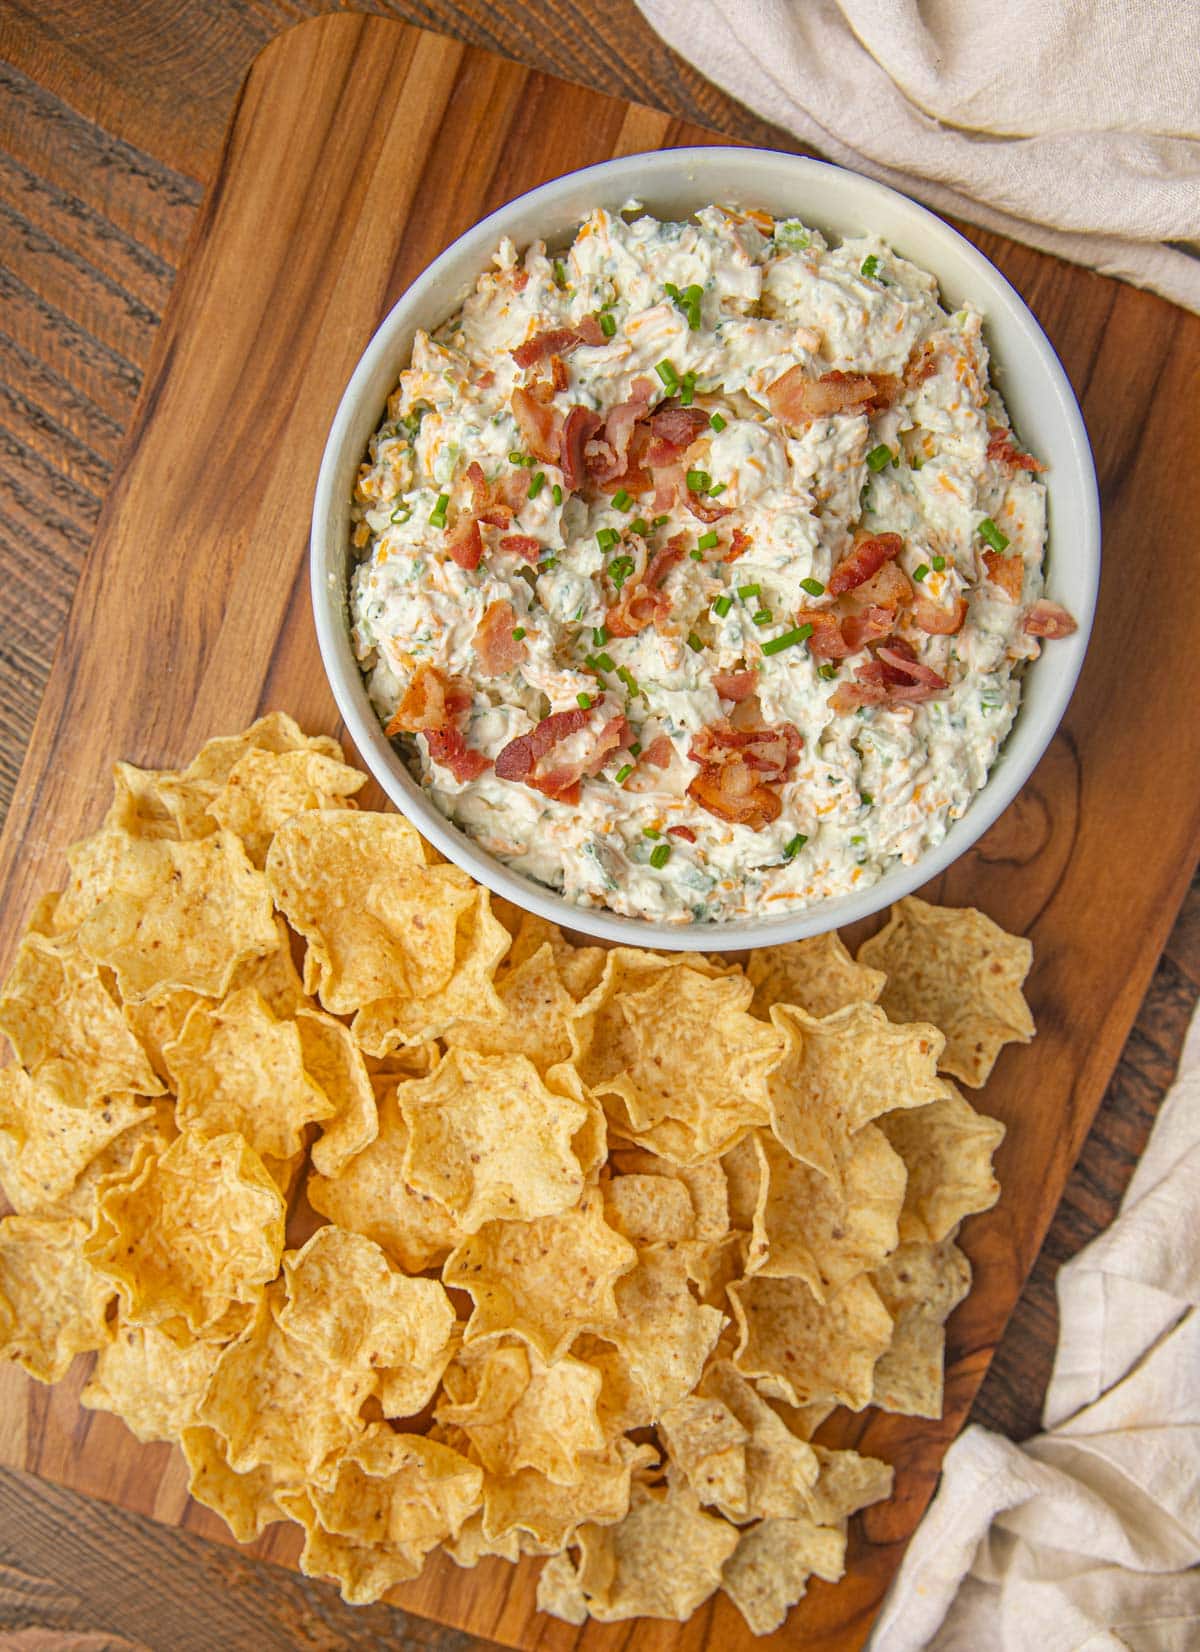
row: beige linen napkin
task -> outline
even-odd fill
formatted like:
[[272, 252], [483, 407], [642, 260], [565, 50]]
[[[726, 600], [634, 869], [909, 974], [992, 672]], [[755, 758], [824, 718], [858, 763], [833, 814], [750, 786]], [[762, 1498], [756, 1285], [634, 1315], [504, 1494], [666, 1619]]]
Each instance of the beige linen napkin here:
[[915, 1535], [869, 1643], [871, 1652], [1194, 1652], [1200, 1645], [1200, 1015], [1189, 1032], [1179, 1072], [1113, 1225], [1062, 1268], [1057, 1279], [1061, 1338], [1042, 1420], [1047, 1431], [1020, 1447], [979, 1427], [968, 1427], [946, 1456], [940, 1490]]
[[1200, 0], [637, 0], [640, 10], [669, 44], [725, 90], [831, 159], [886, 182], [934, 207], [1102, 272], [1152, 289], [1184, 306], [1200, 309]]

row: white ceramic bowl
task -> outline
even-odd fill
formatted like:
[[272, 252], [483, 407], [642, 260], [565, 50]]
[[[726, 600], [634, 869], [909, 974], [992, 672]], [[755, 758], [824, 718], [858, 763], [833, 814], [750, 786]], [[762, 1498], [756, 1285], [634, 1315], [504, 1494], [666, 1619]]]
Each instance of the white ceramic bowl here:
[[[393, 802], [444, 854], [498, 894], [554, 922], [610, 940], [677, 950], [730, 950], [807, 936], [866, 917], [916, 889], [960, 856], [1000, 816], [1032, 772], [1062, 718], [1083, 662], [1099, 579], [1099, 509], [1094, 467], [1082, 417], [1059, 359], [1025, 303], [986, 258], [942, 220], [892, 189], [830, 164], [770, 151], [713, 147], [626, 156], [569, 174], [513, 200], [470, 229], [437, 258], [397, 302], [367, 346], [342, 398], [326, 445], [316, 490], [311, 549], [312, 596], [321, 655], [341, 714], [358, 750]], [[875, 232], [908, 259], [936, 274], [949, 309], [969, 299], [983, 312], [993, 374], [1023, 443], [1048, 463], [1050, 533], [1046, 588], [1078, 620], [1078, 632], [1047, 647], [1026, 674], [1019, 716], [986, 784], [943, 840], [911, 866], [898, 864], [866, 890], [771, 920], [685, 925], [659, 923], [576, 906], [486, 854], [434, 807], [393, 750], [369, 702], [348, 634], [349, 503], [358, 466], [420, 327], [431, 329], [458, 309], [504, 235], [521, 247], [538, 238], [555, 247], [568, 245], [580, 220], [599, 205], [616, 210], [633, 195], [657, 218], [680, 218], [713, 201], [767, 209], [776, 216], [797, 216], [835, 237]]]

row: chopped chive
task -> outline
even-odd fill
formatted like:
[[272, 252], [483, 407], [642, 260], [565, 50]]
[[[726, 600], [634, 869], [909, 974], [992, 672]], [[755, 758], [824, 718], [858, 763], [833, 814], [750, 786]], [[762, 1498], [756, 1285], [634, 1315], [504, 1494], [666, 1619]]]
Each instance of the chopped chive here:
[[627, 491], [623, 487], [613, 495], [612, 502], [614, 507], [620, 510], [626, 510], [630, 507], [631, 499]]
[[641, 744], [637, 742], [633, 742], [628, 749], [631, 756], [636, 757], [640, 755], [642, 750]]
[[618, 542], [620, 535], [615, 529], [606, 527], [596, 532], [597, 543], [602, 552], [608, 550]]
[[512, 639], [516, 641], [522, 640], [526, 635], [526, 631], [524, 627], [519, 626], [512, 628], [511, 635]]
[[879, 267], [879, 261], [876, 255], [871, 254], [867, 257], [862, 264], [860, 273], [867, 278], [876, 278]]
[[616, 322], [614, 317], [608, 313], [601, 313], [599, 317], [599, 325], [602, 333], [606, 338], [610, 338], [615, 334], [616, 328]]
[[623, 584], [634, 570], [634, 563], [632, 558], [625, 556], [614, 559], [608, 566], [607, 572], [617, 591], [621, 590]]
[[772, 611], [764, 608], [756, 612], [752, 615], [752, 622], [756, 625], [761, 626], [770, 623], [773, 617]]
[[946, 566], [946, 558], [940, 555], [936, 555], [931, 558], [932, 564], [933, 571], [943, 572]]
[[509, 462], [517, 466], [524, 466], [527, 462], [527, 456], [519, 450], [513, 450], [508, 454]]
[[527, 497], [531, 500], [537, 497], [544, 486], [546, 481], [545, 473], [541, 471], [537, 471], [531, 478]]
[[580, 707], [585, 710], [591, 709], [593, 702], [591, 696], [585, 692], [581, 692], [577, 694], [577, 702]]
[[715, 530], [710, 530], [699, 537], [698, 542], [698, 548], [702, 551], [716, 548], [719, 543], [719, 536]]
[[686, 474], [686, 482], [688, 490], [697, 493], [702, 494], [708, 491], [712, 484], [711, 476], [704, 470], [689, 470]]
[[796, 856], [808, 841], [807, 835], [798, 832], [789, 842], [783, 850], [784, 859], [789, 861]]
[[914, 571], [912, 577], [917, 582], [923, 582], [928, 576], [931, 570], [928, 564], [922, 562]]
[[676, 284], [672, 282], [664, 282], [664, 290], [668, 297], [673, 301], [678, 301], [681, 295], [680, 290]]
[[690, 371], [684, 375], [680, 385], [680, 403], [684, 406], [691, 406], [694, 400], [696, 374]]
[[873, 794], [865, 790], [860, 790], [860, 800], [863, 805], [868, 806], [872, 805], [874, 801]]
[[663, 513], [653, 519], [651, 526], [655, 528], [661, 527], [669, 522], [669, 514]]
[[891, 463], [893, 455], [891, 449], [885, 444], [879, 444], [866, 457], [867, 466], [872, 472], [879, 473]]
[[679, 381], [677, 372], [670, 360], [665, 359], [656, 365], [656, 371], [663, 385], [672, 393], [677, 390]]
[[552, 555], [543, 559], [539, 564], [539, 572], [544, 572], [552, 569], [557, 566], [558, 560], [556, 556]]
[[430, 524], [442, 528], [446, 527], [446, 515], [450, 497], [445, 493], [440, 493], [429, 518]]
[[697, 561], [704, 561], [704, 556], [703, 551], [698, 548], [693, 548], [689, 553], [690, 559]]
[[759, 595], [761, 588], [757, 582], [736, 587], [738, 596], [744, 600], [748, 600]]
[[698, 652], [702, 650], [703, 644], [695, 632], [691, 631], [688, 635], [686, 640], [688, 645], [694, 652]]
[[811, 595], [817, 597], [824, 594], [825, 588], [824, 584], [814, 578], [809, 577], [800, 581], [801, 588]]
[[636, 679], [626, 666], [617, 667], [617, 675], [631, 696], [636, 696], [641, 692]]
[[630, 531], [641, 537], [646, 537], [650, 531], [650, 526], [645, 519], [639, 516], [634, 519], [630, 524]]
[[823, 679], [827, 681], [834, 680], [838, 674], [838, 667], [833, 663], [827, 663], [822, 665], [818, 669], [818, 675]]
[[716, 497], [725, 491], [727, 486], [726, 482], [722, 482], [711, 486], [706, 490], [710, 498]]
[[662, 835], [659, 829], [651, 827], [642, 828], [643, 835], [648, 838], [653, 839], [659, 839]]
[[659, 843], [652, 852], [650, 856], [650, 865], [656, 869], [662, 869], [670, 859], [671, 853], [671, 845], [664, 843]]
[[1001, 531], [990, 517], [986, 517], [977, 524], [977, 532], [997, 553], [1003, 553], [1010, 542], [1007, 536]]
[[807, 640], [812, 633], [813, 628], [811, 624], [807, 624], [791, 630], [762, 644], [762, 651], [764, 655], [772, 655]]
[[714, 611], [722, 618], [728, 614], [732, 605], [732, 597], [726, 594], [719, 597], [714, 601], [713, 606]]
[[554, 281], [561, 288], [565, 288], [568, 283], [568, 278], [565, 264], [562, 259], [554, 259], [553, 264]]
[[593, 629], [593, 642], [595, 646], [602, 647], [609, 639], [609, 633], [606, 627], [602, 625]]
[[555, 483], [552, 488], [552, 495], [553, 501], [556, 506], [561, 506], [563, 501], [563, 491], [560, 484]]
[[710, 418], [710, 425], [713, 430], [718, 433], [726, 429], [727, 421], [719, 412], [714, 412]]
[[703, 297], [703, 288], [697, 284], [692, 284], [685, 289], [682, 296], [687, 306], [687, 317], [690, 330], [699, 330], [701, 326], [701, 308]]
[[919, 456], [913, 456], [910, 462], [910, 467], [914, 472], [918, 472], [923, 468], [924, 460]]
[[626, 763], [619, 768], [615, 776], [616, 783], [622, 784], [633, 771], [633, 764]]
[[610, 655], [606, 652], [601, 652], [596, 657], [597, 666], [602, 670], [607, 671], [611, 671], [615, 670], [615, 665]]
[[394, 524], [400, 524], [406, 522], [411, 518], [412, 512], [411, 507], [401, 506], [396, 509], [390, 516], [390, 522]]

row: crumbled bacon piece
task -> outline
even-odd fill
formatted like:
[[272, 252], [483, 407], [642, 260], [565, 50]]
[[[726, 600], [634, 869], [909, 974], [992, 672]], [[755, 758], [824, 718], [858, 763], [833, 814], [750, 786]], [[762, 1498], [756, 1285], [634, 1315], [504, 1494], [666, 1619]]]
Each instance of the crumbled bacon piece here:
[[472, 496], [472, 511], [479, 522], [498, 527], [509, 526], [515, 511], [524, 503], [528, 493], [529, 477], [523, 469], [501, 477], [494, 482], [488, 482], [479, 463], [473, 460], [468, 466], [465, 474]]
[[681, 532], [673, 536], [654, 553], [640, 578], [626, 581], [618, 601], [607, 613], [605, 623], [611, 636], [626, 637], [634, 635], [652, 623], [661, 630], [670, 613], [670, 601], [662, 587], [669, 573], [686, 555], [690, 536]]
[[804, 368], [798, 365], [789, 369], [767, 387], [766, 395], [771, 412], [785, 424], [800, 424], [841, 412], [868, 412], [890, 405], [900, 387], [900, 382], [895, 376], [880, 374], [853, 374], [834, 370], [815, 379], [808, 376]]
[[689, 489], [684, 494], [684, 504], [690, 513], [705, 524], [711, 524], [730, 514], [732, 507], [722, 507]]
[[645, 747], [640, 756], [641, 762], [652, 767], [662, 769], [669, 766], [673, 756], [674, 748], [668, 736], [660, 734]]
[[752, 536], [740, 528], [734, 528], [729, 548], [722, 560], [726, 563], [730, 563], [738, 559], [748, 551], [753, 543]]
[[562, 430], [560, 458], [564, 484], [569, 490], [577, 489], [583, 481], [586, 473], [585, 450], [587, 444], [600, 428], [602, 422], [598, 414], [580, 405], [576, 405], [567, 413]]
[[684, 452], [708, 424], [708, 415], [701, 409], [670, 404], [661, 406], [649, 416], [648, 423], [652, 439], [648, 459], [651, 466], [672, 462]]
[[599, 318], [593, 314], [588, 314], [577, 324], [576, 331], [579, 342], [593, 348], [603, 348], [608, 341], [600, 324]]
[[491, 760], [482, 753], [467, 746], [463, 734], [456, 728], [426, 731], [425, 737], [430, 758], [450, 770], [456, 780], [466, 782], [477, 778], [492, 766]]
[[472, 517], [457, 527], [447, 540], [445, 545], [446, 553], [452, 561], [465, 570], [470, 571], [478, 567], [482, 555], [483, 545], [478, 521]]
[[790, 723], [740, 730], [726, 720], [700, 728], [693, 740], [687, 755], [700, 765], [686, 792], [702, 809], [727, 822], [745, 824], [757, 831], [778, 818], [783, 806], [775, 787], [783, 783], [793, 772], [803, 742], [797, 729]]
[[1035, 473], [1045, 472], [1045, 464], [1016, 447], [1012, 431], [999, 425], [988, 424], [987, 460], [1000, 464], [1010, 471], [1024, 470]]
[[948, 608], [923, 595], [918, 595], [915, 600], [913, 618], [918, 628], [930, 635], [946, 635], [955, 634], [961, 630], [967, 611], [967, 602], [963, 597], [957, 597]]
[[509, 673], [527, 657], [527, 651], [524, 640], [513, 637], [517, 624], [516, 615], [509, 601], [501, 599], [489, 604], [476, 628], [473, 644], [481, 669], [487, 676], [503, 676]]
[[512, 357], [518, 368], [527, 369], [552, 356], [562, 357], [582, 345], [601, 348], [607, 341], [596, 317], [589, 314], [577, 326], [547, 329], [540, 332], [511, 352]]
[[569, 383], [569, 372], [565, 363], [561, 356], [555, 354], [550, 357], [551, 379], [552, 388], [556, 393], [567, 388]]
[[558, 411], [523, 387], [517, 386], [513, 391], [511, 399], [512, 411], [524, 442], [532, 456], [543, 462], [556, 463], [559, 457], [563, 434], [561, 416]]
[[501, 537], [498, 543], [501, 550], [514, 554], [529, 562], [536, 563], [541, 553], [541, 542], [533, 536], [517, 534], [509, 534]]
[[1060, 605], [1045, 599], [1040, 599], [1034, 603], [1025, 617], [1023, 628], [1026, 634], [1036, 637], [1054, 640], [1063, 638], [1078, 630], [1077, 623], [1067, 610]]
[[887, 561], [868, 579], [847, 594], [846, 603], [850, 610], [855, 611], [864, 607], [874, 606], [888, 609], [894, 613], [898, 608], [912, 600], [913, 587], [901, 568], [893, 561]]
[[842, 638], [849, 653], [857, 652], [871, 642], [887, 637], [892, 631], [896, 623], [896, 615], [894, 607], [870, 604], [863, 608], [847, 614], [842, 618], [840, 627]]
[[696, 841], [696, 835], [694, 831], [685, 825], [677, 825], [666, 828], [668, 835], [678, 837], [684, 841], [694, 844]]
[[757, 673], [752, 669], [735, 673], [713, 673], [712, 682], [720, 698], [735, 703], [746, 699], [755, 692], [758, 681]]
[[1024, 577], [1024, 563], [1019, 555], [1007, 556], [990, 549], [982, 552], [988, 580], [1000, 588], [1013, 603], [1019, 602], [1022, 594]]
[[451, 725], [453, 718], [469, 708], [472, 698], [471, 686], [462, 679], [447, 675], [434, 665], [423, 663], [418, 666], [385, 730], [389, 736], [404, 732], [425, 732], [444, 729]]
[[858, 540], [849, 552], [838, 562], [827, 584], [828, 593], [835, 597], [863, 585], [887, 562], [898, 556], [904, 547], [900, 534], [886, 533]]
[[844, 637], [839, 617], [830, 609], [818, 610], [800, 610], [795, 616], [796, 626], [811, 625], [813, 629], [808, 641], [809, 652], [816, 658], [828, 660], [839, 660], [854, 650]]
[[513, 286], [515, 291], [519, 293], [524, 291], [528, 284], [530, 277], [529, 271], [526, 269], [515, 270], [513, 277]]
[[629, 742], [630, 732], [626, 718], [619, 714], [609, 719], [596, 731], [589, 752], [571, 762], [554, 763], [554, 751], [560, 744], [589, 727], [590, 713], [580, 708], [551, 714], [528, 733], [509, 742], [495, 758], [495, 771], [499, 777], [525, 783], [551, 797], [569, 803], [578, 803], [582, 776], [597, 773], [609, 755]]
[[854, 681], [840, 684], [828, 704], [837, 712], [846, 713], [867, 705], [895, 706], [922, 703], [949, 687], [947, 680], [918, 660], [911, 645], [902, 639], [893, 637], [888, 645], [878, 647], [875, 657], [856, 668]]

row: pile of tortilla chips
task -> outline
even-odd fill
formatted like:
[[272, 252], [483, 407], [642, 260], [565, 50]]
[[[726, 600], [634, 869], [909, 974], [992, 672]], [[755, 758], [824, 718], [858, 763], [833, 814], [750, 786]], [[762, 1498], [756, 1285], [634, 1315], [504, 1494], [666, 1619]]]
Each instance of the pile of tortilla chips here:
[[401, 816], [357, 810], [352, 797], [363, 781], [330, 738], [309, 739], [278, 713], [233, 738], [212, 740], [182, 772], [115, 768], [115, 797], [100, 831], [71, 851], [69, 887], [40, 901], [0, 998], [0, 1023], [18, 1058], [0, 1074], [0, 1181], [14, 1213], [0, 1222], [0, 1351], [43, 1382], [61, 1379], [76, 1353], [98, 1354], [83, 1403], [120, 1414], [141, 1441], [177, 1440], [190, 1468], [190, 1491], [247, 1541], [278, 1520], [304, 1528], [303, 1570], [337, 1580], [347, 1601], [372, 1601], [417, 1573], [439, 1545], [467, 1568], [486, 1556], [545, 1555], [538, 1604], [573, 1622], [653, 1616], [682, 1620], [721, 1588], [757, 1634], [778, 1626], [811, 1578], [842, 1575], [848, 1516], [891, 1492], [891, 1467], [811, 1440], [834, 1406], [940, 1414], [945, 1320], [970, 1283], [956, 1227], [997, 1198], [990, 1158], [1003, 1132], [940, 1074], [980, 1085], [1004, 1042], [1033, 1034], [1021, 988], [1031, 951], [979, 914], [904, 901], [854, 961], [834, 934], [753, 954], [746, 968], [701, 957], [571, 945], [554, 926], [506, 907], [430, 850]]

